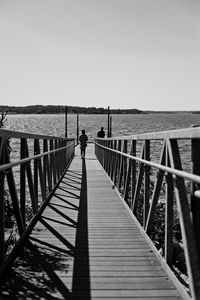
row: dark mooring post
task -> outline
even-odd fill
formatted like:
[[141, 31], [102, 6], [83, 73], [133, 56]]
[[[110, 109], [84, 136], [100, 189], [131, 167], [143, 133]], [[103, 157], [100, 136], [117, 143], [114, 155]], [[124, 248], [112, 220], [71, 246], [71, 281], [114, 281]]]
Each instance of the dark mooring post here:
[[108, 105], [108, 124], [107, 133], [107, 137], [110, 137], [110, 108]]
[[77, 113], [77, 145], [79, 142], [79, 116]]
[[67, 130], [67, 120], [68, 112], [68, 108], [66, 105], [65, 110], [65, 137], [67, 138], [68, 135]]

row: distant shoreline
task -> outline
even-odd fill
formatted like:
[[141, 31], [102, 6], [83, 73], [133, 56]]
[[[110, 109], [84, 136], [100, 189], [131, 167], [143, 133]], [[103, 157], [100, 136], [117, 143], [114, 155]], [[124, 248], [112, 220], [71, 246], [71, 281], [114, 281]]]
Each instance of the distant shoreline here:
[[[18, 106], [0, 106], [0, 112], [6, 112], [9, 114], [64, 114], [66, 110], [66, 106], [60, 106], [62, 105], [57, 106], [49, 105], [34, 105], [32, 106], [24, 106], [26, 107]], [[148, 111], [150, 110], [144, 111], [136, 109], [110, 109], [110, 114], [186, 114], [190, 113], [195, 114], [200, 114], [200, 111]], [[108, 113], [108, 109], [102, 108], [88, 107], [68, 106], [67, 106], [67, 113], [70, 114], [106, 114]]]

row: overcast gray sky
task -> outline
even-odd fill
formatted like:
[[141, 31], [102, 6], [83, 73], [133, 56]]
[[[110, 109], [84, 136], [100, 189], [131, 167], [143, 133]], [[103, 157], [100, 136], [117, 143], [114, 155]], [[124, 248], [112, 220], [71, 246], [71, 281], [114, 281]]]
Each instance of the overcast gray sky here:
[[0, 104], [20, 106], [40, 104], [49, 105], [62, 105], [106, 107], [117, 108], [135, 108], [145, 110], [200, 110], [200, 0], [31, 0], [0, 0]]

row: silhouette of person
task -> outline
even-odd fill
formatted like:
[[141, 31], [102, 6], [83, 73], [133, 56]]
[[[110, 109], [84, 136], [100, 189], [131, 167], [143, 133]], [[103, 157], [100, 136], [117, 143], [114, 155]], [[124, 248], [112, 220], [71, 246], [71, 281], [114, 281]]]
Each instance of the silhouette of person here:
[[105, 136], [104, 128], [102, 126], [100, 131], [98, 131], [97, 136], [97, 137], [102, 138], [106, 137]]
[[79, 138], [80, 146], [81, 154], [81, 158], [84, 158], [85, 156], [85, 152], [87, 145], [88, 137], [85, 133], [85, 130], [82, 130], [82, 133]]

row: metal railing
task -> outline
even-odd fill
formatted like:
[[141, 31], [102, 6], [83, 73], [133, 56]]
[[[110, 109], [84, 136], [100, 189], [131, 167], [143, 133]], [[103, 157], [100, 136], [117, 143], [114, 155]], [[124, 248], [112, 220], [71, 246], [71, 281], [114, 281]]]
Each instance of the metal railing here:
[[[159, 243], [158, 249], [165, 261], [181, 280], [186, 276], [186, 283], [190, 297], [194, 299], [200, 299], [200, 185], [200, 127], [180, 130], [144, 134], [95, 140], [95, 152], [98, 159], [134, 215], [137, 219], [145, 232], [151, 239], [156, 246]], [[181, 258], [176, 255], [176, 249], [182, 249]]]
[[0, 129], [0, 274], [4, 271], [10, 260], [14, 257], [15, 253], [32, 229], [38, 218], [51, 197], [58, 183], [64, 174], [66, 169], [69, 165], [74, 155], [75, 140], [59, 137], [30, 134]]

